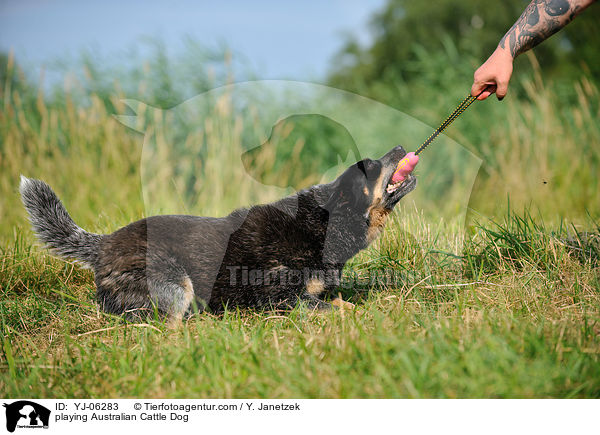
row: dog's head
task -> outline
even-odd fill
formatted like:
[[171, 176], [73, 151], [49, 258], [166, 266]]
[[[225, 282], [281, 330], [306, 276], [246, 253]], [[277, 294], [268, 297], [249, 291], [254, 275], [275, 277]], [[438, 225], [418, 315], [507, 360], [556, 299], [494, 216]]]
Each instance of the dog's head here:
[[417, 180], [416, 176], [410, 174], [404, 182], [393, 185], [391, 179], [399, 161], [405, 156], [406, 152], [401, 146], [397, 146], [378, 160], [365, 159], [358, 162], [350, 167], [332, 183], [333, 192], [325, 207], [330, 212], [350, 213], [354, 216], [361, 216], [365, 218], [369, 226], [368, 242], [372, 241], [384, 227], [387, 216], [404, 196], [416, 188]]
[[333, 193], [327, 207], [330, 211], [340, 206], [349, 207], [355, 212], [363, 211], [366, 216], [371, 209], [380, 208], [391, 211], [402, 198], [416, 187], [417, 179], [415, 175], [410, 174], [404, 182], [393, 185], [391, 179], [399, 161], [407, 154], [401, 146], [397, 146], [378, 160], [365, 159], [358, 162], [350, 167], [332, 183]]

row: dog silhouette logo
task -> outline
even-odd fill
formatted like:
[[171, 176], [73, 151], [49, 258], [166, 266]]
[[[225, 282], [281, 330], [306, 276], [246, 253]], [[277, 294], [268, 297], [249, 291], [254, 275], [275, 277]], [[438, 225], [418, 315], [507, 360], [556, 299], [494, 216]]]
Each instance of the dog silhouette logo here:
[[10, 404], [2, 404], [6, 409], [6, 427], [9, 432], [14, 432], [16, 428], [48, 428], [50, 415], [51, 411], [43, 406], [31, 401], [21, 400], [23, 401], [17, 401]]
[[[268, 139], [258, 146], [250, 149], [242, 154], [241, 159], [247, 173], [262, 184], [267, 185], [273, 185], [284, 188], [291, 187], [296, 191], [306, 188], [321, 181], [320, 177], [323, 172], [330, 169], [343, 162], [351, 156], [352, 163], [361, 160], [361, 154], [349, 131], [341, 124], [327, 117], [316, 114], [303, 114], [290, 116], [277, 122], [271, 129]], [[314, 158], [316, 148], [320, 149], [318, 159]], [[288, 162], [288, 165], [279, 165], [275, 162]], [[272, 161], [263, 157], [273, 156]], [[308, 142], [313, 142], [313, 146], [309, 146]]]

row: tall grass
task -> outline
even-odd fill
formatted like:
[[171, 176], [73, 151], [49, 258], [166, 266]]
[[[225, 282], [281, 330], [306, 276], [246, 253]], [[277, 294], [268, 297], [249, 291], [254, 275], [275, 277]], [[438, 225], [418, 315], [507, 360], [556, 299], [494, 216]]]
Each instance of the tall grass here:
[[473, 145], [484, 155], [484, 174], [473, 192], [472, 207], [482, 212], [493, 213], [495, 209], [489, 198], [505, 198], [509, 195], [512, 203], [518, 208], [534, 204], [547, 219], [554, 215], [581, 219], [588, 213], [598, 217], [600, 204], [600, 182], [598, 176], [600, 170], [600, 94], [597, 86], [585, 78], [572, 86], [577, 99], [577, 104], [569, 104], [561, 99], [553, 87], [545, 86], [539, 74], [535, 79], [524, 84], [527, 101], [507, 99], [505, 116], [496, 125], [489, 129], [489, 142], [487, 146]]
[[[12, 237], [13, 228], [24, 226], [23, 212], [16, 194], [19, 174], [45, 179], [56, 189], [80, 224], [95, 230], [113, 229], [144, 214], [141, 175], [143, 143], [167, 141], [162, 135], [172, 121], [167, 115], [154, 123], [154, 131], [146, 132], [146, 138], [118, 122], [113, 114], [127, 114], [129, 109], [121, 102], [125, 96], [117, 86], [112, 94], [88, 92], [84, 101], [66, 91], [59, 101], [45, 96], [43, 88], [20, 86], [14, 90], [15, 64], [10, 56], [0, 97], [3, 109], [0, 119], [1, 140], [0, 209], [3, 219], [0, 235], [5, 239]], [[533, 205], [549, 222], [561, 217], [584, 223], [588, 214], [597, 217], [600, 210], [600, 188], [597, 175], [600, 171], [600, 97], [597, 85], [586, 79], [571, 85], [572, 99], [563, 100], [552, 83], [545, 84], [537, 69], [536, 76], [522, 79], [523, 98], [508, 98], [502, 103], [491, 100], [477, 103], [449, 129], [449, 134], [484, 160], [469, 202], [470, 207], [483, 215], [498, 216], [504, 214], [507, 195], [516, 209]], [[260, 143], [247, 144], [241, 134], [244, 125], [254, 123], [252, 116], [241, 116], [224, 94], [197, 128], [185, 131], [177, 139], [185, 148], [195, 150], [195, 154], [174, 154], [178, 159], [163, 165], [160, 157], [152, 165], [144, 161], [152, 175], [142, 181], [158, 188], [159, 203], [163, 212], [186, 209], [182, 205], [196, 204], [204, 212], [223, 215], [238, 205], [272, 200], [290, 191], [262, 188], [239, 170], [241, 153]], [[290, 149], [301, 147], [304, 154], [282, 161], [265, 148], [255, 161], [266, 178], [288, 178], [299, 164], [307, 168], [305, 185], [317, 181], [323, 168], [308, 163], [325, 159], [322, 138], [332, 137], [325, 126], [315, 123], [292, 134], [293, 124], [282, 129], [282, 136], [291, 138]], [[414, 114], [433, 124], [444, 117], [459, 100], [462, 91], [455, 86], [449, 93], [439, 93], [434, 90], [413, 101]], [[437, 202], [431, 208], [441, 208], [444, 193], [433, 191], [448, 185], [420, 185], [419, 190], [428, 189], [424, 197]], [[430, 171], [439, 174], [447, 173], [443, 160], [428, 159], [424, 154], [423, 164]], [[175, 186], [177, 197], [160, 187]], [[438, 145], [434, 143], [428, 153], [435, 153]], [[158, 147], [165, 150], [171, 143]]]

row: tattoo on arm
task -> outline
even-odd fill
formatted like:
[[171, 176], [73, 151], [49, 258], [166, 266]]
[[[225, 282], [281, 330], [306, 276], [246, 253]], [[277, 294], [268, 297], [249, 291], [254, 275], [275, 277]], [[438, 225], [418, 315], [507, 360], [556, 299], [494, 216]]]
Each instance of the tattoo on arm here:
[[579, 13], [595, 0], [532, 0], [520, 17], [504, 36], [498, 45], [504, 49], [508, 48], [513, 58], [526, 51], [534, 47], [565, 26]]

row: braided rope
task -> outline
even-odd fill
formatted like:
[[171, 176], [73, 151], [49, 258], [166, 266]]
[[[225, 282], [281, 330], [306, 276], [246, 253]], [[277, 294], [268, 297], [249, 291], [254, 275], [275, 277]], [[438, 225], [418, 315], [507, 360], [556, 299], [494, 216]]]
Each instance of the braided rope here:
[[423, 151], [439, 134], [459, 116], [481, 95], [486, 91], [490, 89], [486, 87], [486, 89], [476, 96], [468, 95], [450, 115], [446, 119], [414, 153], [417, 155]]

